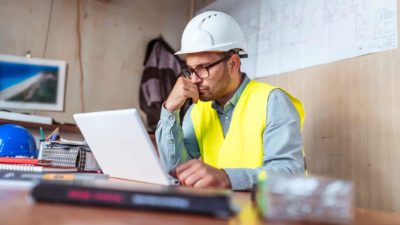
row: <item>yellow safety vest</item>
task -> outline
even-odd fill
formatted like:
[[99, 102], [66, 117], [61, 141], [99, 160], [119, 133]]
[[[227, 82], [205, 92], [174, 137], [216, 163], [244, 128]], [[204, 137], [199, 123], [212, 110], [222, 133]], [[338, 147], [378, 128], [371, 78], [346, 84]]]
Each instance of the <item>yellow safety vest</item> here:
[[[199, 101], [193, 108], [190, 115], [192, 119], [197, 140], [199, 145], [202, 161], [216, 168], [254, 168], [262, 166], [263, 156], [263, 142], [262, 135], [266, 126], [267, 108], [266, 106], [270, 92], [277, 88], [268, 84], [251, 80], [247, 85], [239, 99], [233, 113], [229, 129], [224, 138], [223, 130], [217, 112], [212, 107], [212, 101], [205, 102]], [[300, 127], [302, 128], [304, 117], [304, 111], [301, 102], [291, 95], [286, 92], [291, 100], [299, 115], [300, 121]]]

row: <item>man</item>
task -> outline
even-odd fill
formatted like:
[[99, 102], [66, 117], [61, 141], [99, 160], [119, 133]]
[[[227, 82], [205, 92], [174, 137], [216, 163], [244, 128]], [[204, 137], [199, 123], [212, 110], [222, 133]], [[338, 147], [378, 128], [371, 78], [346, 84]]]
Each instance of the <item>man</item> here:
[[[252, 188], [256, 181], [257, 175], [260, 170], [266, 170], [268, 176], [279, 175], [299, 175], [304, 174], [304, 163], [302, 149], [301, 128], [304, 115], [301, 103], [296, 99], [282, 90], [267, 84], [250, 80], [247, 76], [240, 71], [241, 59], [245, 49], [242, 31], [236, 21], [228, 15], [221, 12], [209, 11], [194, 17], [188, 24], [183, 32], [181, 50], [175, 54], [185, 54], [187, 66], [183, 70], [183, 76], [178, 79], [168, 98], [163, 105], [160, 119], [156, 133], [156, 137], [161, 157], [167, 167], [179, 180], [183, 185], [198, 188], [230, 188], [234, 190], [244, 190]], [[188, 98], [194, 102], [185, 115], [182, 126], [179, 121], [179, 110]]]

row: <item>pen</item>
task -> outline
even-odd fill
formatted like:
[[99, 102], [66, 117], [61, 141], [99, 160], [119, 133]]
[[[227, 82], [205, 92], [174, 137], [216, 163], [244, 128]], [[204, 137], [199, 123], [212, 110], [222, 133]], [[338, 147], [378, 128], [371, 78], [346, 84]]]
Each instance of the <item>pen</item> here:
[[52, 141], [56, 141], [58, 137], [58, 135], [57, 134], [53, 134], [53, 136], [52, 134], [50, 140]]
[[44, 141], [45, 140], [44, 133], [42, 127], [40, 127], [40, 133], [41, 137], [40, 141]]

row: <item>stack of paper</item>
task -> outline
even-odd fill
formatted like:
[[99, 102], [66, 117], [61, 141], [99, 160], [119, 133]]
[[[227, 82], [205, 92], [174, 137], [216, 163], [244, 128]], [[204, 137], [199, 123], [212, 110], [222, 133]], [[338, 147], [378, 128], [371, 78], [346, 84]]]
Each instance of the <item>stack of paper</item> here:
[[0, 157], [0, 171], [10, 171], [33, 172], [77, 172], [77, 167], [57, 166], [52, 164], [52, 161], [48, 160], [42, 160], [27, 158], [18, 158]]

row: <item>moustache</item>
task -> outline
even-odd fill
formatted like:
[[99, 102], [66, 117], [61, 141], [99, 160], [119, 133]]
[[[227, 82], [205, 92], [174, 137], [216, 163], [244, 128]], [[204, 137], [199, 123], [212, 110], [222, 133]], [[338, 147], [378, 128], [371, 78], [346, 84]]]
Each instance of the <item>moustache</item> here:
[[198, 90], [204, 90], [209, 88], [206, 86], [198, 86]]

